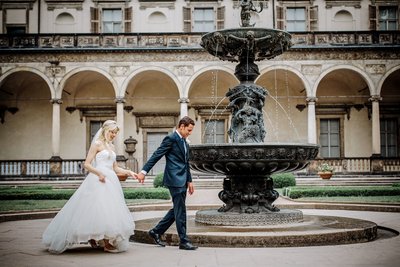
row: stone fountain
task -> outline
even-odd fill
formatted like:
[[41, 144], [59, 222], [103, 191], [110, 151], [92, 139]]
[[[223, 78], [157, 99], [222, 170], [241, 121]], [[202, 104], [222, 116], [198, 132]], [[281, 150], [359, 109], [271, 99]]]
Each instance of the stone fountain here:
[[250, 25], [250, 11], [261, 12], [262, 5], [258, 11], [253, 5], [251, 1], [242, 1], [241, 10], [242, 27], [217, 31], [206, 34], [202, 38], [201, 46], [211, 54], [223, 60], [238, 62], [234, 74], [241, 83], [229, 90], [226, 95], [230, 101], [229, 105], [232, 115], [230, 128], [228, 132], [232, 143], [228, 144], [196, 145], [191, 146], [190, 155], [190, 164], [192, 169], [203, 172], [221, 174], [226, 176], [223, 183], [223, 189], [218, 196], [226, 204], [217, 211], [199, 211], [196, 215], [196, 222], [220, 225], [251, 225], [289, 223], [303, 219], [301, 212], [297, 211], [280, 211], [273, 203], [279, 196], [278, 192], [273, 189], [273, 181], [271, 177], [273, 173], [296, 171], [305, 168], [311, 160], [315, 158], [318, 152], [318, 146], [314, 144], [288, 144], [280, 143], [272, 144], [264, 143], [266, 131], [264, 126], [263, 113], [264, 102], [268, 94], [266, 89], [254, 83], [255, 79], [259, 76], [259, 69], [255, 62], [276, 57], [290, 48], [291, 44], [291, 37], [289, 33], [273, 29], [256, 28]]
[[[226, 95], [230, 99], [229, 107], [232, 113], [231, 125], [228, 133], [232, 142], [227, 144], [203, 144], [190, 146], [190, 165], [193, 170], [209, 173], [224, 175], [223, 188], [218, 197], [224, 204], [218, 208], [210, 208], [197, 211], [195, 215], [188, 218], [189, 238], [195, 243], [201, 246], [226, 247], [268, 247], [291, 246], [329, 245], [371, 241], [377, 237], [377, 225], [372, 222], [352, 218], [312, 215], [303, 215], [302, 211], [294, 209], [280, 209], [272, 203], [280, 196], [273, 186], [272, 174], [282, 172], [291, 172], [303, 169], [317, 156], [318, 148], [317, 144], [269, 143], [264, 142], [266, 131], [264, 126], [262, 109], [268, 93], [266, 89], [253, 83], [260, 73], [255, 62], [276, 57], [291, 47], [291, 34], [280, 30], [257, 28], [250, 24], [250, 12], [261, 12], [262, 6], [257, 10], [250, 0], [242, 0], [241, 5], [241, 27], [236, 29], [227, 29], [209, 33], [203, 36], [201, 44], [209, 53], [223, 60], [238, 62], [234, 73], [241, 83], [229, 90]], [[147, 233], [158, 221], [159, 217], [137, 221], [133, 241], [152, 243]], [[178, 245], [179, 239], [174, 228], [164, 234], [164, 240], [171, 245]]]

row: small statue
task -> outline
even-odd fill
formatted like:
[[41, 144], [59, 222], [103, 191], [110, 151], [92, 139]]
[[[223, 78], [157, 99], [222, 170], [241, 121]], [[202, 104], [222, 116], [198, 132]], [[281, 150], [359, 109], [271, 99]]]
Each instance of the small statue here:
[[256, 24], [250, 24], [251, 12], [255, 12], [260, 13], [263, 9], [263, 5], [261, 1], [259, 5], [260, 9], [261, 10], [257, 10], [255, 6], [253, 4], [251, 0], [242, 0], [240, 5], [241, 7], [241, 17], [242, 27], [252, 27]]

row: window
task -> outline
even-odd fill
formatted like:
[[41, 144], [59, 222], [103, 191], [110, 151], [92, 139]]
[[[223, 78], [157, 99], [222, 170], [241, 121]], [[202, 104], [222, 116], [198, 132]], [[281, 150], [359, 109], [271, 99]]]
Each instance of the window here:
[[116, 8], [98, 8], [90, 7], [91, 28], [91, 33], [122, 33], [120, 32], [130, 33], [132, 30], [132, 7], [124, 8], [120, 7]]
[[69, 33], [74, 32], [74, 25], [75, 21], [73, 16], [70, 14], [65, 12], [58, 15], [55, 22], [55, 32], [60, 33]]
[[103, 123], [103, 121], [90, 121], [90, 134], [89, 147], [92, 142], [94, 137], [97, 132], [101, 127]]
[[4, 21], [5, 27], [7, 34], [13, 34], [11, 35], [20, 34], [24, 34], [28, 32], [28, 20], [29, 12], [27, 12], [27, 9], [22, 8], [18, 9], [11, 8], [9, 9], [5, 9], [4, 13], [5, 17]]
[[332, 27], [333, 29], [337, 29], [339, 31], [352, 31], [354, 30], [354, 26], [353, 17], [351, 13], [347, 11], [343, 10], [340, 11], [336, 13], [332, 22]]
[[[296, 3], [283, 3], [283, 6], [278, 5], [276, 7], [276, 21], [278, 29], [285, 30], [290, 32], [309, 31], [318, 31], [318, 6], [310, 6], [310, 3], [306, 1], [300, 1], [295, 7]], [[302, 4], [302, 6], [298, 5]]]
[[225, 11], [225, 6], [217, 7], [212, 7], [183, 7], [183, 32], [208, 32], [216, 30], [224, 29]]
[[319, 139], [321, 148], [320, 153], [321, 157], [325, 158], [340, 157], [340, 119], [320, 119], [320, 135]]
[[120, 9], [103, 9], [102, 17], [103, 33], [118, 33], [122, 32], [122, 10]]
[[397, 153], [398, 147], [397, 143], [398, 135], [397, 131], [398, 127], [397, 123], [397, 119], [382, 119], [380, 120], [381, 138], [381, 156], [384, 157], [397, 157]]
[[299, 8], [293, 7], [288, 7], [286, 11], [287, 11], [286, 18], [287, 27], [286, 30], [291, 32], [298, 31], [305, 31], [307, 30], [306, 23], [306, 9], [303, 7]]
[[217, 143], [225, 143], [225, 120], [206, 120], [205, 122], [204, 135], [204, 143], [212, 143], [210, 144]]
[[8, 24], [6, 28], [7, 30], [7, 34], [12, 35], [25, 34], [26, 32], [26, 27], [24, 26], [8, 26]]
[[[147, 135], [147, 161], [157, 149], [160, 145], [162, 141], [168, 133], [169, 132], [148, 132]], [[150, 171], [148, 174], [151, 175], [156, 175], [160, 173], [164, 172], [166, 162], [165, 157], [162, 157], [154, 166]]]
[[214, 12], [213, 8], [194, 8], [193, 17], [194, 15], [193, 22], [193, 31], [196, 32], [208, 32], [213, 31], [215, 30], [214, 25]]
[[379, 30], [397, 30], [397, 7], [379, 7]]

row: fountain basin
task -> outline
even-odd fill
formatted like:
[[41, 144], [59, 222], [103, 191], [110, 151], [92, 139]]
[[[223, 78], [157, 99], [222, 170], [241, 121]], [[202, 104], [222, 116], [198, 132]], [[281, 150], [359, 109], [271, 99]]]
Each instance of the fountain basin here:
[[278, 143], [232, 143], [228, 144], [212, 144], [190, 145], [190, 167], [194, 170], [202, 172], [207, 172], [216, 174], [233, 175], [240, 175], [265, 176], [273, 173], [297, 171], [305, 168], [311, 160], [315, 159], [318, 153], [319, 145], [313, 144]]
[[[374, 241], [377, 237], [377, 226], [374, 222], [352, 218], [329, 216], [304, 215], [304, 219], [300, 222], [282, 225], [254, 226], [219, 226], [211, 225], [195, 222], [193, 216], [188, 216], [188, 226], [189, 238], [193, 243], [202, 247], [294, 247], [307, 246], [338, 245], [365, 242]], [[148, 236], [148, 232], [161, 218], [154, 218], [136, 221], [135, 233], [133, 237], [134, 241], [143, 243], [154, 244], [154, 240]], [[179, 245], [179, 238], [174, 224], [162, 237], [169, 245]]]
[[239, 28], [233, 28], [220, 30], [203, 35], [201, 45], [203, 47], [212, 55], [219, 57], [220, 59], [235, 62], [239, 62], [241, 58], [249, 57], [256, 61], [260, 61], [266, 59], [271, 59], [281, 54], [290, 48], [291, 44], [291, 35], [287, 32], [275, 29], [248, 27], [243, 27]]

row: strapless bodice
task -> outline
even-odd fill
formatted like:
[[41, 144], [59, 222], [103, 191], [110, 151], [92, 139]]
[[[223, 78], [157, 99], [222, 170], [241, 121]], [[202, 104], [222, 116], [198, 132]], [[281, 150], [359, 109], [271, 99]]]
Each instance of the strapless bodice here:
[[113, 164], [116, 159], [116, 155], [114, 151], [105, 149], [96, 154], [96, 167], [101, 167], [112, 168], [113, 166]]

